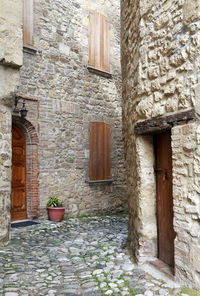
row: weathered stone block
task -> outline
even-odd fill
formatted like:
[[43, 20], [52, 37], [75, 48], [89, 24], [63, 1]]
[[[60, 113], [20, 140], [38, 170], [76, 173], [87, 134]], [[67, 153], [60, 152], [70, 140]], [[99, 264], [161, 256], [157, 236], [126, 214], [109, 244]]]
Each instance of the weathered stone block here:
[[200, 18], [200, 5], [198, 0], [187, 0], [185, 1], [184, 14], [184, 18], [185, 16], [184, 20], [185, 24], [189, 24], [194, 21]]
[[190, 248], [190, 256], [191, 262], [197, 272], [200, 272], [200, 247], [197, 245], [191, 245]]
[[23, 44], [22, 41], [22, 1], [14, 0], [1, 0], [0, 21], [0, 63], [2, 62], [5, 64], [11, 65], [13, 67], [18, 67], [22, 65], [22, 54], [23, 56], [22, 49]]
[[148, 72], [149, 70], [149, 78], [152, 79], [157, 78], [159, 75], [159, 67], [157, 66], [150, 66]]
[[3, 65], [0, 65], [0, 103], [11, 107], [13, 103], [14, 99], [14, 94], [17, 88], [17, 86], [19, 82], [19, 71], [16, 69], [12, 69], [8, 67], [4, 67]]

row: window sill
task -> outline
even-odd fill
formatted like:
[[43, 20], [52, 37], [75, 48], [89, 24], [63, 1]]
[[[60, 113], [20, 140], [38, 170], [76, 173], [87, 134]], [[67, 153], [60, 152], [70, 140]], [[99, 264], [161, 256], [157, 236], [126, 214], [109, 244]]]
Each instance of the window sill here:
[[28, 53], [34, 55], [36, 54], [37, 50], [36, 48], [27, 46], [23, 46], [23, 52]]
[[90, 184], [88, 185], [97, 184], [109, 184], [113, 182], [115, 180], [112, 179], [108, 179], [110, 180], [94, 180], [90, 181], [92, 180], [86, 181]]
[[108, 78], [112, 78], [112, 74], [109, 72], [104, 71], [93, 67], [91, 66], [87, 66], [88, 71], [97, 75], [98, 75]]

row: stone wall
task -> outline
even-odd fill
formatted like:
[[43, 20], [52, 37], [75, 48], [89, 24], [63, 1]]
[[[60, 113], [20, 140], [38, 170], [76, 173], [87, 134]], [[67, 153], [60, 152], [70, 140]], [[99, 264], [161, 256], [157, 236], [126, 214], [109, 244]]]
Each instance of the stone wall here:
[[199, 180], [200, 157], [199, 156], [199, 122], [175, 127], [172, 130], [173, 169], [173, 184], [174, 206], [174, 228], [177, 235], [175, 241], [175, 251], [176, 273], [177, 278], [181, 280], [184, 284], [192, 285], [198, 289], [200, 281], [199, 275], [200, 267], [200, 260], [199, 262], [200, 250], [199, 246], [200, 242], [199, 234], [200, 228], [199, 222], [200, 212], [200, 203]]
[[123, 80], [122, 87], [123, 104], [122, 106], [124, 122], [123, 123], [123, 128], [125, 151], [125, 157], [126, 165], [128, 197], [129, 221], [131, 227], [129, 227], [129, 239], [132, 250], [138, 250], [139, 235], [137, 231], [139, 222], [134, 218], [139, 217], [138, 213], [139, 207], [137, 200], [133, 200], [136, 193], [137, 175], [137, 171], [135, 168], [137, 167], [136, 151], [136, 145], [133, 133], [133, 125], [135, 114], [133, 105], [135, 100], [136, 94], [135, 90], [133, 86], [137, 84], [138, 61], [139, 55], [139, 35], [136, 28], [139, 28], [140, 16], [139, 5], [139, 1], [131, 1], [131, 6], [128, 0], [121, 3], [122, 7], [121, 16], [122, 27], [121, 25], [122, 39], [121, 43], [122, 49], [122, 76]]
[[194, 257], [199, 258], [199, 192], [198, 185], [199, 175], [198, 168], [199, 164], [198, 147], [199, 101], [199, 67], [200, 63], [199, 54], [200, 41], [199, 2], [194, 0], [160, 1], [151, 1], [123, 0], [122, 5], [122, 64], [123, 86], [123, 113], [125, 140], [125, 149], [128, 179], [129, 211], [130, 216], [129, 223], [129, 238], [130, 246], [139, 261], [143, 262], [157, 256], [157, 247], [156, 204], [156, 191], [154, 169], [153, 136], [135, 136], [134, 131], [134, 124], [139, 121], [195, 108], [196, 114], [196, 123], [172, 127], [173, 174], [174, 222], [174, 228], [177, 234], [175, 242], [175, 272], [176, 278], [189, 285], [199, 288], [199, 271], [200, 265], [197, 259], [194, 264]]
[[19, 81], [19, 68], [22, 63], [22, 5], [21, 1], [15, 0], [1, 0], [0, 19], [0, 245], [7, 243], [9, 238], [10, 204], [11, 182], [11, 124], [12, 122], [11, 117], [12, 107], [14, 100], [14, 94]]
[[[87, 0], [65, 1], [58, 0], [54, 1], [36, 0], [35, 4], [34, 45], [35, 50], [24, 49], [24, 62], [21, 71], [21, 83], [19, 93], [28, 97], [35, 96], [38, 101], [37, 110], [34, 109], [35, 103], [30, 100], [26, 100], [29, 111], [27, 118], [35, 128], [38, 133], [39, 143], [39, 196], [40, 204], [38, 213], [40, 217], [46, 215], [46, 201], [51, 194], [56, 195], [65, 201], [67, 215], [74, 215], [122, 211], [127, 208], [126, 196], [124, 160], [121, 114], [121, 78], [120, 55], [120, 4], [118, 0], [92, 1]], [[111, 161], [112, 165], [111, 171], [113, 183], [89, 184], [89, 125], [90, 121], [103, 121], [111, 125], [112, 137]], [[107, 78], [91, 72], [87, 69], [88, 61], [88, 32], [89, 12], [96, 9], [110, 19], [110, 34], [111, 78]]]

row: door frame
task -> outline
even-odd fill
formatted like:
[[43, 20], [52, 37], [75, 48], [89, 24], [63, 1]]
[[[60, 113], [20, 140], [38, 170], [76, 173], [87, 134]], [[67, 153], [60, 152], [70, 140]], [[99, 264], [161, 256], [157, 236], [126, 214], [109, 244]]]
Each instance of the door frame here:
[[[135, 138], [135, 143], [136, 151], [135, 149], [136, 159], [136, 172], [135, 176], [136, 184], [136, 193], [134, 188], [133, 197], [137, 194], [137, 199], [135, 199], [134, 205], [135, 206], [131, 205], [135, 211], [130, 212], [129, 222], [132, 218], [132, 226], [134, 222], [137, 227], [134, 235], [138, 239], [134, 241], [135, 245], [134, 244], [135, 255], [138, 262], [143, 264], [149, 262], [159, 269], [164, 271], [168, 270], [168, 273], [172, 274], [172, 273], [168, 266], [158, 259], [158, 232], [157, 227], [156, 204], [156, 186], [155, 163], [154, 137], [158, 132], [153, 132], [155, 133], [140, 135]], [[173, 148], [172, 150], [172, 156], [173, 154]], [[128, 202], [133, 202], [132, 200]], [[159, 133], [161, 133], [160, 129]], [[166, 130], [162, 131], [165, 132]]]
[[[175, 261], [174, 250], [175, 242], [174, 242], [175, 238], [175, 233], [173, 225], [174, 212], [173, 209], [173, 196], [172, 163], [172, 153], [171, 128], [170, 130], [164, 131], [155, 135], [153, 138], [154, 145], [155, 161], [155, 167], [154, 167], [156, 179], [156, 209], [157, 231], [157, 257], [168, 265], [170, 266], [172, 273], [174, 273], [174, 267]], [[168, 197], [169, 203], [168, 214], [169, 212], [170, 219], [169, 223], [171, 228], [171, 235], [174, 239], [170, 238], [171, 239], [171, 243], [169, 248], [172, 253], [168, 254], [170, 256], [164, 255], [163, 256], [163, 251], [161, 245], [161, 236], [165, 234], [161, 233], [163, 230], [161, 226], [161, 222], [160, 218], [161, 210], [159, 206], [159, 204], [164, 200], [159, 200], [158, 196], [160, 194], [158, 186], [160, 186], [161, 177], [165, 178], [165, 180], [169, 178], [170, 184], [168, 185], [172, 188], [169, 189], [170, 193], [171, 196]], [[169, 136], [170, 140], [169, 139], [170, 150], [169, 154], [166, 155], [171, 158], [167, 161], [168, 163], [168, 167], [169, 168], [165, 169], [160, 168], [160, 164], [158, 164], [158, 140], [159, 136], [165, 136], [163, 135]], [[166, 167], [166, 163], [165, 161], [165, 165]], [[170, 261], [170, 264], [169, 262], [165, 261]]]
[[[133, 184], [130, 188], [129, 200], [130, 208], [129, 227], [130, 231], [129, 236], [130, 242], [130, 246], [134, 251], [137, 261], [141, 263], [150, 262], [159, 269], [164, 271], [167, 271], [160, 260], [156, 260], [158, 251], [157, 246], [157, 230], [156, 207], [156, 178], [154, 170], [155, 166], [155, 158], [153, 138], [157, 133], [162, 133], [168, 130], [171, 130], [172, 138], [171, 147], [172, 145], [172, 166], [174, 161], [174, 157], [177, 153], [175, 139], [173, 130], [177, 126], [190, 124], [195, 121], [195, 117], [196, 117], [194, 109], [191, 109], [186, 111], [182, 111], [168, 115], [164, 115], [160, 117], [140, 120], [134, 124], [134, 139], [133, 154], [136, 155], [135, 164], [135, 171], [130, 173], [133, 179], [134, 177]], [[173, 202], [176, 201], [177, 196], [174, 195], [173, 170], [173, 165], [172, 167], [172, 181], [173, 185], [172, 188]], [[175, 271], [176, 269], [176, 253], [177, 243], [175, 238], [174, 247], [175, 245]], [[177, 231], [175, 227], [176, 219], [175, 210], [174, 212], [174, 230]]]

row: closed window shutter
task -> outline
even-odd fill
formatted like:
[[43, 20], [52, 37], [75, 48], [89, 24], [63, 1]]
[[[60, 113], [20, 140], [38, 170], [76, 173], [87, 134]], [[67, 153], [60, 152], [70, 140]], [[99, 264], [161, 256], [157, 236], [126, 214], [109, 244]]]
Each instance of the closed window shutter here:
[[24, 46], [33, 46], [33, 0], [24, 0], [23, 5], [23, 41]]
[[101, 122], [91, 122], [90, 125], [90, 180], [107, 180], [111, 179], [110, 172], [110, 156], [111, 132], [110, 127], [108, 124]]
[[89, 29], [89, 65], [93, 67], [104, 71], [109, 72], [110, 68], [109, 65], [109, 48], [110, 44], [109, 37], [109, 24], [106, 17], [102, 15], [96, 11], [94, 11], [90, 14]]

